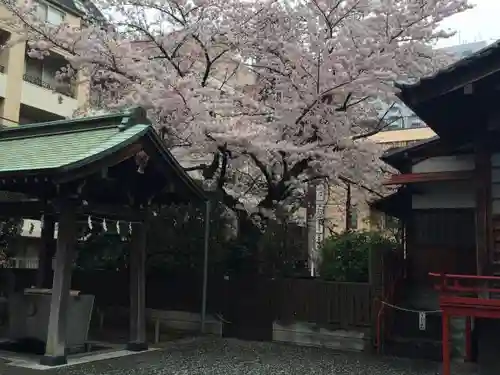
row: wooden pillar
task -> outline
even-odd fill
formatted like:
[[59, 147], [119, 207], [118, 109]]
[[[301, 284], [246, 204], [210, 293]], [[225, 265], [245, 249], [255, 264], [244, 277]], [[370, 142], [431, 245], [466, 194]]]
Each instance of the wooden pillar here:
[[130, 271], [130, 340], [127, 345], [127, 349], [133, 351], [140, 351], [147, 350], [148, 346], [146, 335], [146, 284], [145, 264], [146, 258], [147, 223], [134, 223], [132, 226], [132, 237], [130, 247], [130, 255], [129, 259]]
[[471, 362], [473, 357], [472, 352], [472, 318], [469, 316], [467, 316], [465, 321], [466, 324], [465, 329], [465, 345], [466, 351], [465, 349], [466, 359], [467, 362]]
[[443, 311], [442, 314], [442, 375], [451, 375], [450, 372], [451, 371], [450, 366], [450, 346], [449, 348], [450, 341], [449, 318], [447, 311]]
[[370, 248], [369, 255], [369, 281], [372, 292], [372, 309], [374, 313], [372, 315], [372, 322], [371, 326], [372, 328], [371, 336], [373, 339], [374, 344], [376, 344], [378, 353], [382, 353], [385, 340], [384, 323], [384, 315], [380, 313], [383, 306], [382, 302], [384, 299], [384, 280], [382, 252], [374, 248]]
[[69, 303], [72, 269], [76, 236], [76, 215], [74, 203], [68, 200], [60, 202], [60, 209], [59, 224], [56, 255], [51, 300], [46, 351], [40, 362], [44, 365], [54, 366], [66, 363], [66, 338], [67, 312]]
[[37, 272], [36, 283], [36, 288], [51, 288], [52, 280], [52, 260], [56, 251], [56, 244], [54, 239], [55, 225], [55, 217], [51, 215], [44, 215], [42, 220], [41, 241], [41, 245], [39, 253], [39, 263]]
[[476, 247], [477, 275], [484, 275], [485, 269], [489, 262], [490, 227], [491, 211], [491, 157], [485, 141], [482, 137], [475, 140], [475, 172], [474, 177], [475, 181], [476, 213]]

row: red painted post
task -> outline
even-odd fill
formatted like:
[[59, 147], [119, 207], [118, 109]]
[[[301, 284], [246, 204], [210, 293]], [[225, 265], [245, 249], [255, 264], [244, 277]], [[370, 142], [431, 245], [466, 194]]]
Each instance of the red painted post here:
[[442, 314], [442, 371], [442, 375], [451, 375], [450, 364], [449, 336], [449, 318], [447, 312], [443, 311]]
[[472, 360], [472, 329], [471, 318], [470, 316], [466, 316], [465, 327], [465, 332], [466, 348], [465, 346], [466, 352], [466, 361], [471, 362]]

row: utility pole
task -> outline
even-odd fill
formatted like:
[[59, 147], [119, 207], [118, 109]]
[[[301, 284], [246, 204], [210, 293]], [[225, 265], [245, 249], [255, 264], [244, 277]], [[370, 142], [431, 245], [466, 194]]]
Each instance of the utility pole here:
[[[317, 201], [317, 180], [313, 179], [312, 181], [308, 182], [307, 187], [306, 201], [307, 233], [307, 245], [310, 275], [313, 277], [317, 276], [317, 265], [316, 263], [318, 258], [317, 253], [318, 244], [317, 237], [318, 228]], [[320, 97], [321, 63], [321, 54], [319, 50], [316, 57], [317, 62], [316, 93]]]

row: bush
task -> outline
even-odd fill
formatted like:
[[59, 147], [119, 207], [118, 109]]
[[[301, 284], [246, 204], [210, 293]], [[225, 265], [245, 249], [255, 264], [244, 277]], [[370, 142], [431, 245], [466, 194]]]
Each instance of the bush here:
[[22, 230], [23, 220], [15, 218], [11, 218], [6, 220], [0, 221], [0, 267], [6, 267], [11, 254], [13, 241], [20, 236]]
[[325, 240], [320, 250], [321, 255], [320, 272], [320, 277], [325, 280], [355, 282], [369, 282], [369, 259], [370, 251], [376, 250], [389, 251], [393, 250], [398, 246], [394, 240], [384, 237], [381, 233], [372, 231], [357, 231], [355, 232], [347, 232], [333, 235]]

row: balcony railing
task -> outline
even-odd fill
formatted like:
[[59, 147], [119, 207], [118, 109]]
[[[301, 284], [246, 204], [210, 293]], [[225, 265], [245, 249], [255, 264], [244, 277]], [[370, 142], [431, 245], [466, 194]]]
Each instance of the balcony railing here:
[[43, 78], [33, 76], [28, 74], [24, 74], [23, 79], [25, 81], [44, 88], [50, 90], [54, 91], [60, 94], [71, 97], [75, 98], [74, 89], [72, 86], [54, 86], [48, 83], [42, 79]]

